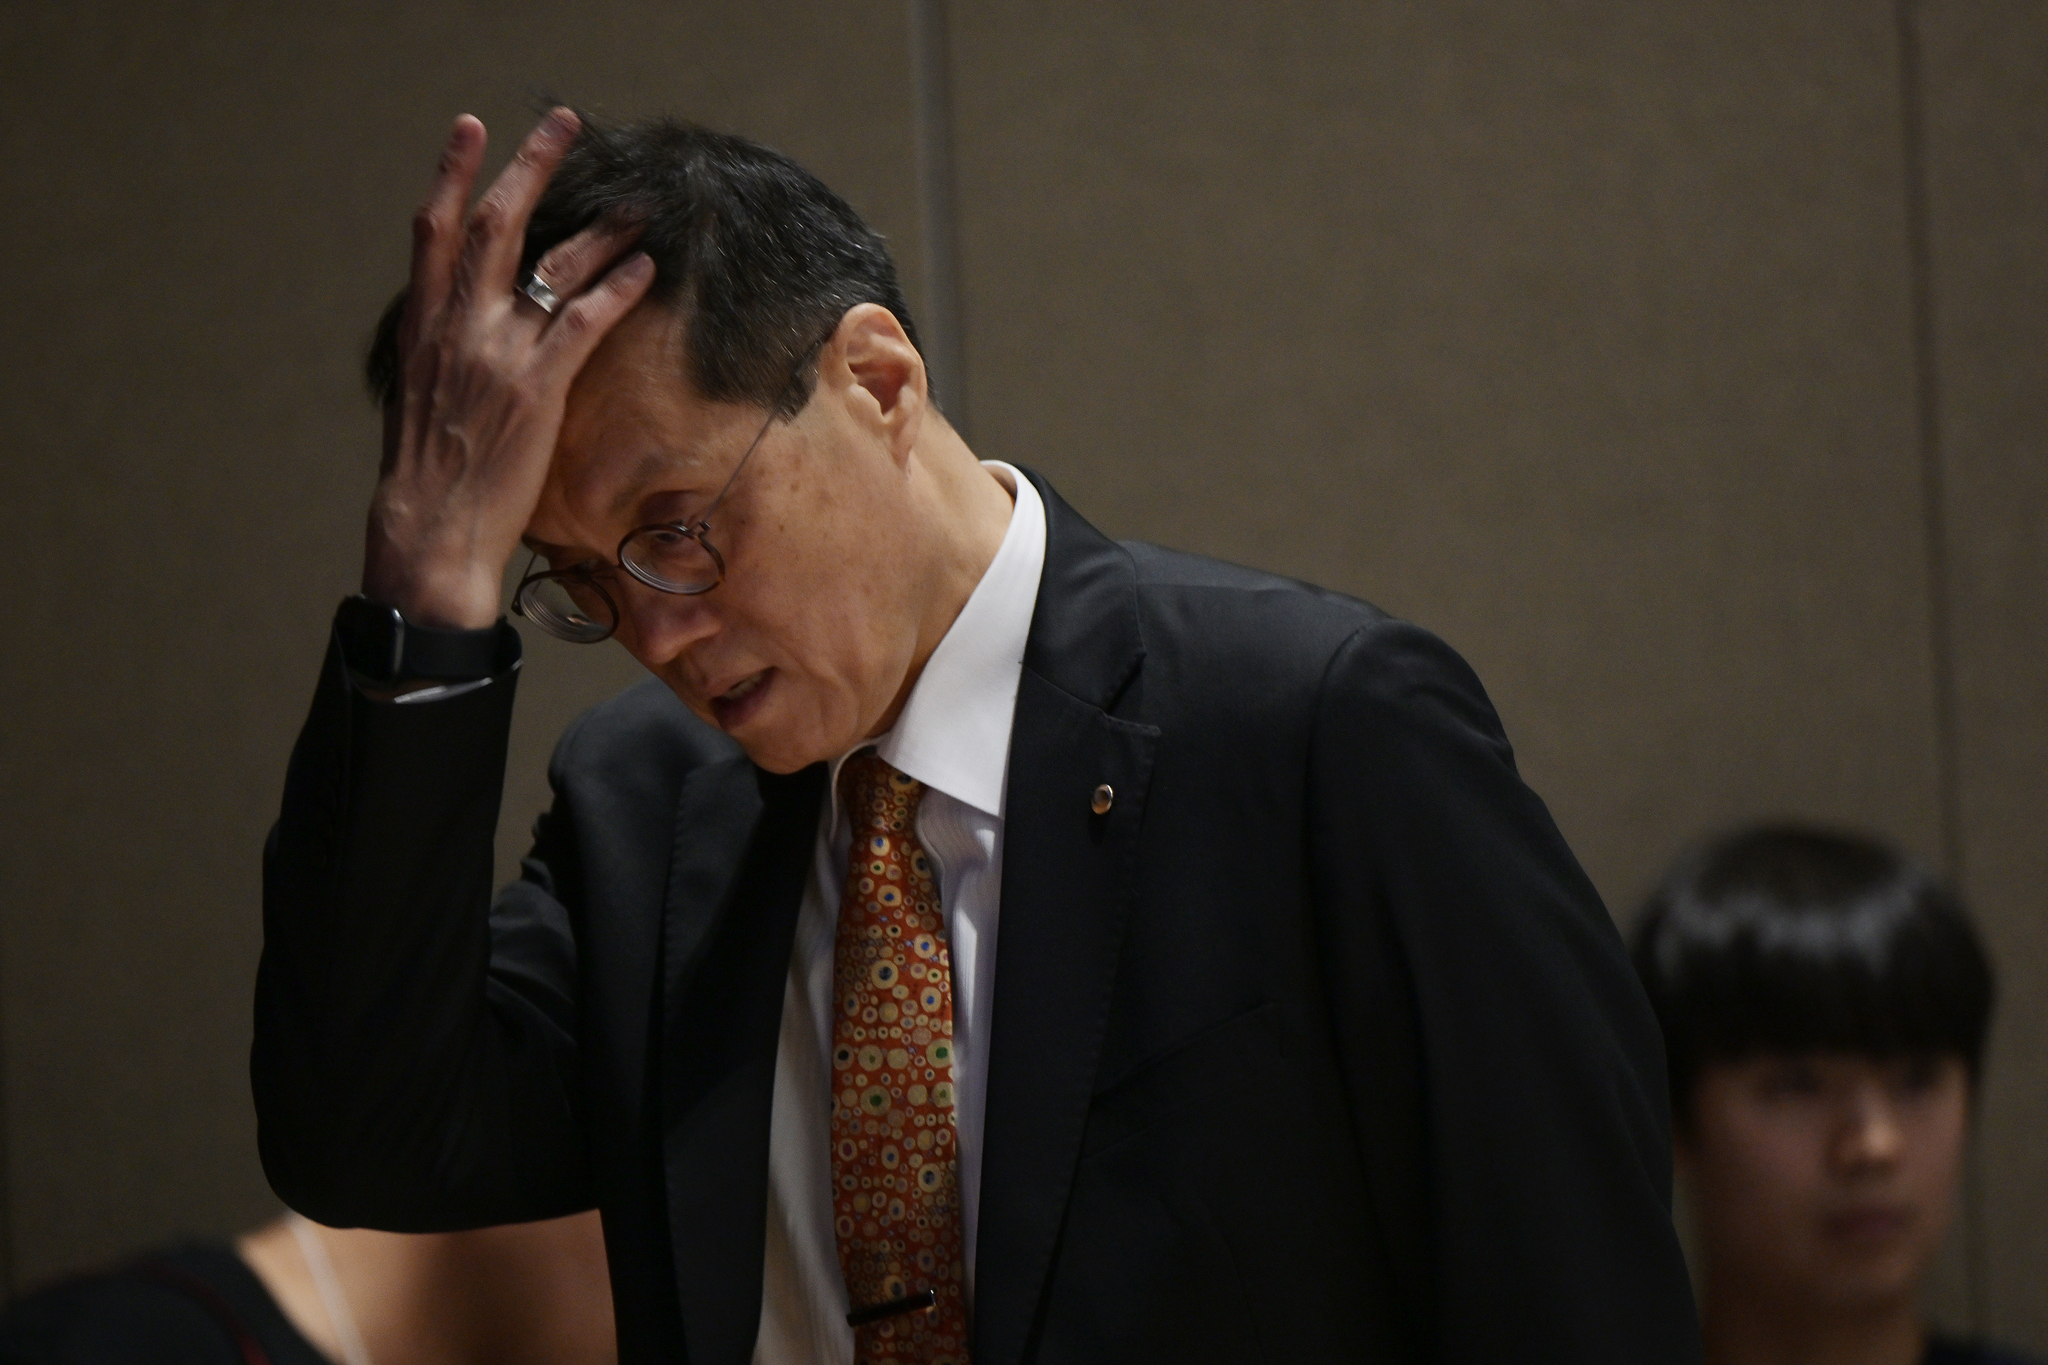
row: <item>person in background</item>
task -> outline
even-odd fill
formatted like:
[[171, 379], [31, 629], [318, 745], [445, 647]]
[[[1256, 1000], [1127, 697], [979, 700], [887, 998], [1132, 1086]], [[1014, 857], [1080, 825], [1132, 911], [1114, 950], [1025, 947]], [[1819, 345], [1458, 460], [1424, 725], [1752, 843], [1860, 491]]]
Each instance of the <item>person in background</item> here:
[[1634, 957], [1664, 1031], [1675, 1123], [1675, 1161], [1695, 1207], [1707, 1365], [2023, 1365], [2019, 1357], [1931, 1333], [1919, 1304], [1921, 1287], [1952, 1220], [1993, 1002], [1993, 974], [1985, 952], [1956, 898], [1932, 873], [1874, 839], [1816, 828], [1774, 824], [1743, 828], [1678, 863], [1651, 899], [1637, 926]]
[[596, 1213], [547, 1221], [425, 1236], [327, 1228], [290, 1213], [228, 1244], [191, 1243], [138, 1259], [111, 1271], [66, 1279], [30, 1295], [0, 1316], [0, 1365], [529, 1365], [611, 1365], [617, 1358], [606, 1262]]

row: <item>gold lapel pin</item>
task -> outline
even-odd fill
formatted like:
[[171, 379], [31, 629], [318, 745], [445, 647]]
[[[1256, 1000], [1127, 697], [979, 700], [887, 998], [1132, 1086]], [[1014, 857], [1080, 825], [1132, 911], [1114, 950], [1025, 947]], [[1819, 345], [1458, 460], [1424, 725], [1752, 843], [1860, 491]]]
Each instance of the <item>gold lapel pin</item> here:
[[1091, 809], [1097, 816], [1107, 814], [1112, 807], [1114, 799], [1114, 790], [1109, 784], [1101, 784], [1094, 789], [1091, 801]]

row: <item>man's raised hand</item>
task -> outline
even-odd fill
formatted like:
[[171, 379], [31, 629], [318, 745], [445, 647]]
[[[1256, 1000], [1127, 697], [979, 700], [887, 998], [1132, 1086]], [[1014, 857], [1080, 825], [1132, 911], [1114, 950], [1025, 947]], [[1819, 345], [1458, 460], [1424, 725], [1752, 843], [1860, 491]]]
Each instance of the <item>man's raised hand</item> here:
[[488, 190], [469, 207], [484, 153], [485, 129], [472, 115], [457, 118], [425, 201], [415, 216], [411, 282], [398, 335], [398, 386], [387, 409], [383, 464], [368, 520], [363, 591], [421, 625], [469, 628], [488, 626], [498, 618], [501, 577], [540, 496], [573, 378], [607, 331], [639, 301], [654, 278], [653, 264], [643, 252], [620, 258], [637, 231], [629, 224], [599, 222], [548, 250], [536, 270], [560, 300], [552, 315], [516, 289], [527, 220], [581, 127], [573, 111], [557, 108], [541, 121]]

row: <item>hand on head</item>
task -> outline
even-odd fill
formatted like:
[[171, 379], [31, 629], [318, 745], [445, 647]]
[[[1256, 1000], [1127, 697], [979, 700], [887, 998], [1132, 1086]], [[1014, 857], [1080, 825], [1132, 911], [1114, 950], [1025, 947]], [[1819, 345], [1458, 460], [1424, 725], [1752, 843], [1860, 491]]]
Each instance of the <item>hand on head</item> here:
[[487, 192], [470, 207], [486, 144], [482, 123], [467, 115], [457, 119], [425, 201], [414, 219], [414, 251], [407, 302], [399, 331], [398, 386], [386, 411], [385, 450], [366, 535], [364, 592], [421, 624], [468, 628], [487, 626], [499, 616], [500, 580], [544, 485], [571, 383], [600, 340], [645, 294], [655, 270], [644, 252], [620, 257], [634, 241], [632, 226], [601, 221], [551, 248], [534, 270], [554, 298], [552, 312], [520, 289], [519, 270], [527, 219], [580, 128], [574, 112], [558, 108], [543, 118]]
[[[534, 561], [514, 602], [525, 619], [579, 642], [613, 639], [773, 772], [837, 756], [885, 729], [1005, 537], [1011, 496], [929, 405], [924, 365], [883, 243], [823, 184], [771, 150], [671, 120], [618, 129], [588, 128], [559, 108], [534, 131], [501, 176], [464, 215], [483, 149], [480, 124], [459, 118], [417, 225], [412, 282], [381, 328], [369, 370], [388, 413], [385, 466], [371, 509], [363, 591], [417, 625], [480, 628], [497, 620], [505, 566], [523, 541]], [[793, 262], [785, 238], [831, 246]], [[522, 261], [534, 254], [542, 288], [522, 278]], [[763, 220], [797, 224], [783, 235], [759, 230]], [[658, 262], [665, 289], [649, 300]]]

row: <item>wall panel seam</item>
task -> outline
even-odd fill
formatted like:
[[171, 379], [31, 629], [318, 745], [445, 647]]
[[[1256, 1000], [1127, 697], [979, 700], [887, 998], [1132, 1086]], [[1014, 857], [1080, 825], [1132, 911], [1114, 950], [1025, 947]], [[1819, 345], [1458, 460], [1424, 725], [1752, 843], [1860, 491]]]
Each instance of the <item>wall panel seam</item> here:
[[[8, 1084], [11, 1073], [7, 1044], [10, 1032], [6, 1027], [4, 1001], [0, 1001], [0, 1303], [11, 1301], [15, 1292], [15, 1229], [13, 1219], [12, 1183], [13, 1179], [11, 1119], [12, 1107]], [[6, 963], [4, 955], [0, 955], [0, 982], [6, 979]]]
[[[1917, 451], [1920, 465], [1928, 613], [1928, 650], [1935, 740], [1940, 853], [1947, 877], [1961, 891], [1967, 875], [1967, 851], [1962, 809], [1959, 726], [1941, 386], [1924, 96], [1925, 73], [1914, 0], [1894, 0], [1898, 66], [1899, 104]], [[1971, 1332], [1982, 1337], [1986, 1324], [1987, 1273], [1980, 1149], [1974, 1135], [1966, 1161], [1962, 1225], [1967, 1298]]]

